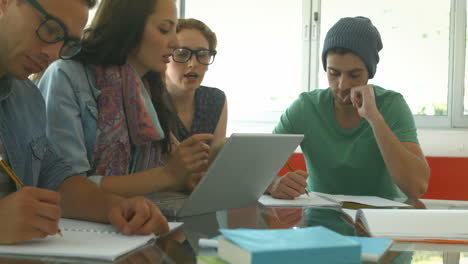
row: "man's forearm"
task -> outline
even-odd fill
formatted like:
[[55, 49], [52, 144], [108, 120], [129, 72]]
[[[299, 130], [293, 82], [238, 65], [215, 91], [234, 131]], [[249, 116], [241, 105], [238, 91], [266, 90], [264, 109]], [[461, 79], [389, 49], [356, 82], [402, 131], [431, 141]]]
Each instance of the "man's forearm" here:
[[[413, 198], [418, 198], [424, 194], [427, 188], [430, 172], [428, 165], [416, 143], [414, 143], [414, 149], [410, 149], [403, 144], [394, 134], [388, 126], [383, 117], [380, 115], [370, 122], [369, 122], [373, 130], [376, 140], [385, 163], [393, 180], [408, 197]], [[411, 143], [406, 144], [411, 145]]]

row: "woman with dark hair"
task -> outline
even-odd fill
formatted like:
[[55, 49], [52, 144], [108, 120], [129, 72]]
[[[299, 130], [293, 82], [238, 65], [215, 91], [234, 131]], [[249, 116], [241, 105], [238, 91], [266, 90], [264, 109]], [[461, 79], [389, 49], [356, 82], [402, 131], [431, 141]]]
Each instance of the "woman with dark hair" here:
[[177, 12], [174, 0], [102, 0], [91, 27], [85, 32], [80, 53], [71, 60], [60, 60], [50, 66], [44, 74], [38, 85], [46, 101], [48, 122], [47, 133], [72, 167], [74, 173], [88, 176], [106, 191], [128, 197], [160, 191], [190, 191], [194, 183], [206, 169], [209, 147], [206, 143], [212, 140], [212, 134], [201, 134], [195, 135], [180, 143], [176, 148], [171, 150], [171, 113], [162, 98], [165, 90], [164, 73], [173, 49], [177, 46], [176, 31]]

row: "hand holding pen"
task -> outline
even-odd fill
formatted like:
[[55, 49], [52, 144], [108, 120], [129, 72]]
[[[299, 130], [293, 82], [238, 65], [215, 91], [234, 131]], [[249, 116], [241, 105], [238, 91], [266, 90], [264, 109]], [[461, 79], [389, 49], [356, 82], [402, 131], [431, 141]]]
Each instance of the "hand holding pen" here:
[[[286, 164], [286, 165], [290, 171], [290, 172], [294, 172], [295, 171], [289, 163], [288, 161]], [[306, 188], [305, 190], [305, 194], [310, 197], [309, 193], [308, 192]]]
[[272, 197], [282, 199], [293, 199], [299, 196], [304, 193], [308, 193], [305, 189], [307, 186], [307, 179], [308, 175], [306, 171], [298, 170], [294, 171], [294, 169], [287, 163], [286, 165], [291, 171], [280, 177], [276, 177], [274, 181], [269, 185], [267, 192], [271, 194]]
[[18, 186], [18, 191], [11, 194], [0, 200], [0, 213], [3, 223], [0, 227], [0, 244], [13, 244], [36, 238], [41, 238], [61, 232], [58, 228], [58, 224], [61, 214], [61, 210], [59, 205], [60, 199], [59, 193], [53, 191], [32, 187], [24, 187], [23, 184], [0, 156], [0, 165], [5, 173], [1, 173], [0, 177], [6, 177], [7, 174]]
[[171, 139], [172, 147], [170, 155], [168, 157], [165, 167], [174, 182], [174, 183], [171, 189], [178, 191], [191, 191], [205, 173], [208, 167], [208, 162], [210, 147], [208, 143], [213, 140], [213, 134], [195, 134], [181, 142], [179, 142], [171, 133]]

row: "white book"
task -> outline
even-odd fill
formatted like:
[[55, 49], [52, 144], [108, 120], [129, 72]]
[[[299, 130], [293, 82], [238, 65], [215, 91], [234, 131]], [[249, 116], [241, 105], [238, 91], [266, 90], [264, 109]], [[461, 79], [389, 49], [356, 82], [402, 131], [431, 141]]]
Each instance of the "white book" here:
[[[126, 236], [118, 232], [114, 227], [110, 225], [92, 222], [68, 219], [62, 218], [59, 224], [63, 236], [57, 235], [52, 236], [42, 239], [35, 239], [12, 245], [0, 245], [0, 254], [31, 256], [70, 257], [77, 258], [107, 260], [114, 260], [120, 256], [145, 245], [151, 240], [157, 237], [153, 234], [144, 236], [133, 235], [135, 236]], [[173, 222], [169, 223], [171, 231], [183, 223]]]
[[361, 209], [357, 211], [356, 222], [373, 237], [385, 237], [397, 239], [447, 239], [468, 240], [468, 210], [418, 209]]
[[357, 205], [357, 206], [361, 205], [366, 206], [383, 208], [386, 207], [410, 207], [410, 205], [404, 203], [391, 200], [380, 197], [374, 196], [361, 196], [351, 195], [333, 194], [329, 194], [317, 192], [313, 192], [310, 194], [315, 194], [325, 199], [339, 203], [343, 205], [345, 203], [352, 203]]
[[346, 217], [347, 215], [349, 222], [355, 223], [356, 219], [357, 210], [352, 209], [348, 209], [342, 208], [341, 210]]
[[291, 200], [273, 198], [272, 196], [268, 195], [262, 195], [258, 201], [263, 205], [269, 207], [294, 207], [309, 208], [326, 207], [337, 208], [341, 206], [338, 203], [322, 198], [319, 196], [309, 192], [309, 196], [304, 194]]

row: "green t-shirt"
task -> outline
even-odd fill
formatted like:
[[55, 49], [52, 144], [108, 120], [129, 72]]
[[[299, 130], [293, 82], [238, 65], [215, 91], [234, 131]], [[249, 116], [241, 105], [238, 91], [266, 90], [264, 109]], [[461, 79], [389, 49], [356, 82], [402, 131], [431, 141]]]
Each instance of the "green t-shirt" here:
[[[333, 96], [330, 89], [320, 89], [309, 92], [302, 93], [298, 99], [291, 105], [281, 117], [280, 121], [272, 133], [281, 134], [305, 134], [304, 140], [301, 144], [309, 174], [308, 183], [308, 190], [334, 194], [365, 195], [379, 196], [390, 199], [403, 196], [401, 191], [393, 182], [386, 167], [374, 136], [373, 131], [368, 122], [363, 118], [355, 128], [348, 130], [341, 128], [338, 124], [335, 117]], [[377, 107], [392, 131], [401, 142], [411, 142], [418, 143], [416, 128], [412, 114], [401, 94], [374, 85], [374, 90]]]

